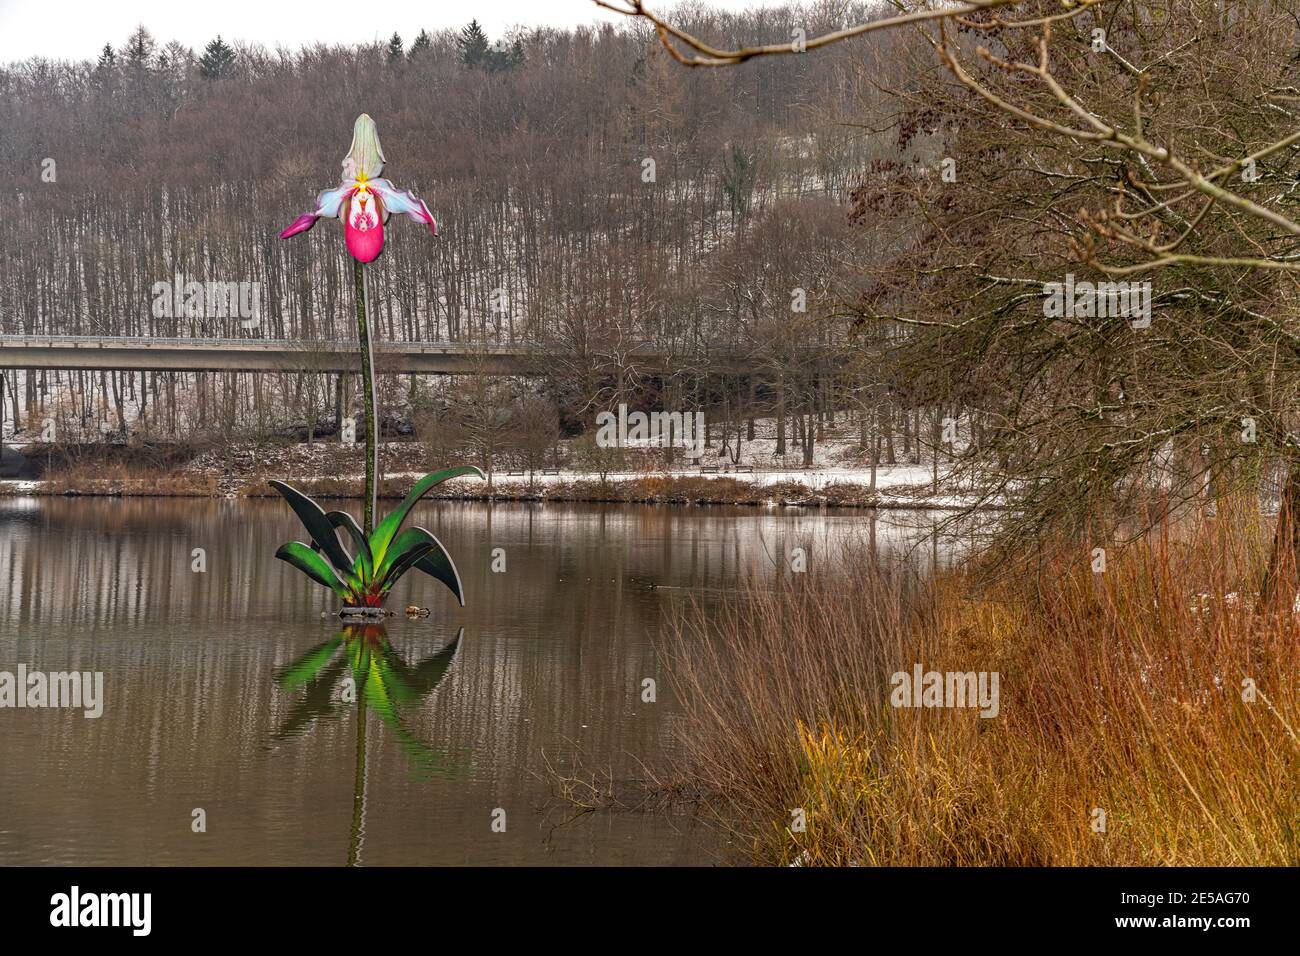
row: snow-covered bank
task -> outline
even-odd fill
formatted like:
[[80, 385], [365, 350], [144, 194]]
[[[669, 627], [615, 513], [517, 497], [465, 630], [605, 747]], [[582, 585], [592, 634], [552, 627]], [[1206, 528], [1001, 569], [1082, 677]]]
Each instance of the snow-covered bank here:
[[[437, 489], [435, 497], [469, 500], [758, 505], [767, 506], [848, 507], [912, 510], [960, 510], [977, 504], [973, 496], [930, 493], [930, 486], [899, 480], [871, 489], [849, 470], [725, 474], [676, 472], [607, 474], [604, 478], [570, 472], [532, 475], [494, 474], [490, 483], [473, 478], [452, 479]], [[73, 483], [63, 477], [47, 481], [0, 481], [0, 496], [82, 495], [89, 496], [256, 497], [272, 494], [265, 474], [248, 474], [195, 481], [177, 481], [175, 476], [107, 478], [83, 477]], [[284, 477], [302, 491], [319, 497], [360, 498], [362, 475], [309, 473]], [[401, 471], [383, 474], [380, 497], [401, 498], [425, 471]]]
[[[853, 428], [829, 429], [817, 445], [809, 468], [802, 467], [802, 453], [790, 441], [778, 456], [775, 421], [759, 419], [752, 439], [715, 442], [694, 459], [644, 443], [630, 442], [621, 448], [596, 450], [584, 439], [559, 438], [529, 473], [517, 456], [502, 453], [488, 483], [470, 479], [448, 482], [440, 496], [472, 499], [693, 503], [867, 507], [902, 509], [966, 509], [979, 503], [978, 496], [947, 482], [943, 460], [936, 487], [933, 463], [878, 464], [873, 473]], [[0, 494], [142, 495], [242, 497], [269, 494], [268, 479], [280, 478], [321, 496], [352, 497], [361, 495], [361, 447], [328, 440], [311, 442], [247, 442], [210, 448], [181, 462], [121, 444], [111, 456], [66, 456], [38, 480], [0, 481]], [[418, 477], [451, 464], [477, 461], [463, 451], [441, 451], [423, 441], [389, 440], [381, 444], [382, 495], [401, 498]]]

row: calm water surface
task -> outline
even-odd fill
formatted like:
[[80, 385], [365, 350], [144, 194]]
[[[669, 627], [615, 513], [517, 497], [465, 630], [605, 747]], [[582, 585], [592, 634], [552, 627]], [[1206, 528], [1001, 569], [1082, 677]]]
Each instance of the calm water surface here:
[[[468, 598], [464, 610], [432, 578], [409, 573], [393, 591], [390, 607], [415, 603], [433, 610], [427, 619], [390, 618], [385, 629], [347, 633], [320, 613], [338, 608], [330, 594], [272, 556], [281, 542], [306, 536], [283, 501], [0, 499], [0, 671], [103, 671], [106, 702], [100, 719], [72, 710], [0, 709], [0, 864], [432, 865], [437, 864], [710, 864], [732, 859], [724, 842], [689, 810], [575, 814], [556, 794], [549, 768], [611, 771], [616, 780], [639, 780], [642, 766], [668, 767], [675, 756], [680, 706], [657, 652], [666, 610], [691, 597], [708, 607], [749, 572], [772, 574], [792, 547], [803, 546], [814, 561], [840, 540], [887, 549], [911, 545], [916, 516], [729, 508], [425, 503], [411, 520], [437, 533], [459, 565]], [[645, 678], [657, 681], [657, 702], [640, 700]], [[196, 807], [206, 812], [206, 833], [191, 829]], [[505, 572], [491, 570], [496, 548], [504, 549]], [[201, 547], [207, 570], [192, 570]]]

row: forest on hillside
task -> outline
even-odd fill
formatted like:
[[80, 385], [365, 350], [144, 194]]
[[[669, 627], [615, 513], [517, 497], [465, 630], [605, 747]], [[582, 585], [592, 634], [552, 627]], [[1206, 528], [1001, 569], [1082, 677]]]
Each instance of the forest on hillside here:
[[[155, 38], [145, 26], [80, 63], [32, 60], [0, 70], [0, 192], [9, 210], [0, 234], [0, 332], [44, 334], [348, 339], [351, 330], [349, 268], [330, 228], [286, 244], [276, 234], [335, 180], [354, 116], [369, 111], [379, 125], [391, 180], [424, 198], [440, 224], [439, 241], [397, 227], [375, 271], [375, 319], [386, 340], [550, 342], [572, 357], [564, 379], [585, 381], [585, 393], [552, 396], [580, 419], [637, 388], [596, 374], [634, 343], [649, 343], [690, 358], [682, 374], [697, 378], [710, 348], [769, 354], [776, 366], [794, 345], [843, 343], [849, 325], [811, 321], [834, 307], [845, 247], [864, 238], [850, 227], [849, 196], [890, 143], [863, 130], [848, 115], [890, 75], [889, 42], [738, 71], [685, 72], [666, 55], [651, 32], [633, 21], [616, 28], [543, 29], [490, 39], [476, 25], [363, 46], [269, 50], [217, 37], [201, 52]], [[731, 15], [700, 10], [693, 27], [740, 36], [786, 37], [792, 21], [820, 31], [862, 11], [844, 5], [821, 4]], [[155, 307], [157, 282], [257, 283], [259, 323]], [[116, 374], [98, 403], [128, 405], [153, 388], [164, 405], [195, 376]], [[23, 396], [10, 375], [11, 406], [47, 403], [52, 375], [26, 377]], [[222, 408], [220, 376], [202, 375], [198, 391]], [[242, 387], [229, 424], [251, 408]], [[793, 289], [812, 304], [792, 311]], [[294, 381], [294, 394], [319, 384]]]
[[[333, 223], [290, 243], [275, 236], [334, 182], [353, 118], [365, 110], [378, 122], [393, 182], [424, 197], [441, 225], [441, 239], [397, 225], [374, 272], [374, 316], [381, 340], [537, 344], [556, 357], [547, 377], [522, 380], [480, 375], [388, 381], [382, 415], [458, 447], [486, 464], [508, 435], [577, 435], [617, 405], [706, 411], [710, 440], [752, 440], [757, 419], [771, 419], [779, 465], [795, 445], [805, 467], [830, 428], [854, 436], [860, 466], [922, 461], [982, 503], [1027, 498], [1026, 535], [1048, 522], [1096, 521], [1086, 502], [1117, 490], [1133, 508], [1154, 488], [1175, 500], [1209, 500], [1241, 487], [1274, 498], [1294, 449], [1294, 336], [1278, 317], [1292, 309], [1289, 121], [1295, 42], [1294, 0], [1223, 10], [1212, 3], [1091, 3], [1047, 31], [999, 23], [994, 11], [944, 27], [883, 31], [797, 55], [757, 56], [723, 69], [685, 69], [646, 22], [488, 37], [474, 26], [357, 46], [273, 51], [216, 38], [201, 52], [162, 42], [144, 28], [76, 64], [33, 60], [0, 70], [1, 332], [351, 340], [351, 281]], [[10, 434], [54, 416], [64, 439], [109, 432], [122, 441], [217, 435], [236, 440], [292, 430], [329, 434], [355, 400], [346, 378], [302, 373], [48, 373], [4, 377]], [[809, 37], [876, 15], [876, 7], [824, 2], [731, 15], [688, 6], [674, 13], [675, 29], [726, 47], [789, 41], [793, 23]], [[261, 292], [259, 322], [156, 310], [154, 287], [174, 280], [256, 283]], [[1145, 288], [1146, 322], [1054, 312], [1043, 304], [1047, 290], [1109, 277]], [[631, 353], [646, 345], [675, 356], [669, 370], [648, 375]], [[1182, 139], [1197, 134], [1187, 157], [1154, 143]], [[1196, 165], [1213, 161], [1213, 183], [1197, 181]], [[723, 359], [743, 356], [746, 375]]]

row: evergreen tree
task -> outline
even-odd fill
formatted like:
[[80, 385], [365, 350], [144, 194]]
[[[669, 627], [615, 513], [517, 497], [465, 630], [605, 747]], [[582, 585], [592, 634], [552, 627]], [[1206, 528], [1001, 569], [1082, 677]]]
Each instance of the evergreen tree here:
[[504, 39], [497, 41], [485, 55], [482, 63], [490, 72], [498, 72], [510, 70], [523, 63], [524, 59], [524, 52], [521, 39], [517, 38], [508, 45]]
[[463, 29], [456, 41], [462, 64], [471, 68], [486, 64], [489, 54], [489, 45], [487, 37], [476, 19]]
[[124, 74], [129, 85], [135, 108], [142, 110], [146, 108], [151, 95], [152, 82], [157, 64], [156, 56], [157, 44], [151, 33], [141, 24], [132, 32], [121, 52], [123, 59]]
[[128, 39], [123, 51], [128, 66], [137, 71], [146, 71], [150, 68], [156, 48], [156, 42], [152, 35], [143, 25], [139, 25], [132, 33]]
[[399, 34], [395, 32], [390, 39], [387, 48], [387, 59], [390, 64], [403, 60], [404, 52], [403, 42]]
[[110, 44], [105, 44], [102, 50], [93, 75], [96, 86], [102, 90], [111, 90], [117, 86], [117, 67], [118, 61], [116, 53]]
[[422, 30], [412, 44], [408, 56], [413, 60], [431, 49], [431, 38], [426, 31]]
[[222, 40], [219, 34], [215, 39], [208, 43], [203, 54], [199, 60], [199, 72], [204, 79], [211, 80], [224, 79], [232, 75], [236, 58], [236, 52]]

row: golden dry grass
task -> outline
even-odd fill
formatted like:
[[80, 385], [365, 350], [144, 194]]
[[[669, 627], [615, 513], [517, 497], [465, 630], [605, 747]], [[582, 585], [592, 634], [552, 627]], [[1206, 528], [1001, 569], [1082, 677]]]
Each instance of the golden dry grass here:
[[110, 462], [69, 463], [44, 476], [43, 492], [47, 494], [180, 497], [210, 497], [218, 493], [215, 477], [174, 470], [163, 470], [153, 467]]
[[[687, 701], [685, 769], [715, 792], [720, 818], [758, 863], [820, 865], [1293, 865], [1300, 861], [1300, 618], [1290, 605], [1256, 609], [1253, 596], [1264, 561], [1256, 519], [1226, 514], [1108, 553], [1105, 574], [1094, 574], [1086, 545], [1044, 559], [1041, 574], [1007, 578], [977, 589], [968, 573], [954, 570], [926, 583], [851, 558], [837, 569], [752, 585], [719, 614], [685, 611], [674, 624], [673, 665]], [[987, 720], [971, 709], [904, 709], [889, 705], [889, 675], [917, 664], [938, 671], [998, 671], [1001, 713]], [[803, 809], [807, 829], [794, 827], [794, 809]]]

